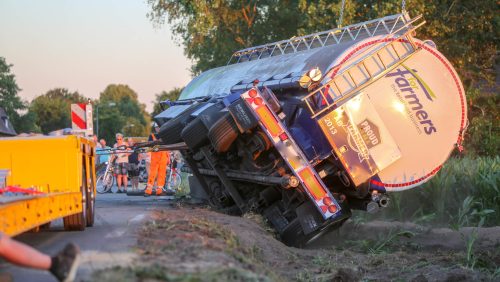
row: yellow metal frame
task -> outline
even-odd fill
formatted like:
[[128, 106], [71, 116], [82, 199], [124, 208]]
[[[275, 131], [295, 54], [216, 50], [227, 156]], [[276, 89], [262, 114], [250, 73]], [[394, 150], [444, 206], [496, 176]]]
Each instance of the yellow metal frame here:
[[[59, 218], [82, 212], [82, 192], [94, 190], [86, 195], [95, 195], [95, 143], [87, 138], [72, 136], [54, 137], [0, 138], [0, 169], [8, 169], [12, 172], [7, 178], [7, 185], [18, 186], [25, 188], [33, 188], [46, 194], [22, 197], [23, 198], [5, 196], [0, 198], [0, 231], [12, 236], [26, 231]], [[84, 168], [85, 175], [81, 172]], [[82, 187], [84, 182], [86, 187]]]
[[49, 194], [11, 202], [0, 206], [0, 230], [4, 233], [11, 236], [19, 234], [56, 219], [77, 213], [82, 211], [82, 193], [70, 192], [68, 193], [61, 193]]

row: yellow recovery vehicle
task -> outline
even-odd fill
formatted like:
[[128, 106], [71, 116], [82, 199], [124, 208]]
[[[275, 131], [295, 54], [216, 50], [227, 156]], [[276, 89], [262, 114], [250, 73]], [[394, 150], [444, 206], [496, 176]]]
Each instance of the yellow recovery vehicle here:
[[[95, 196], [95, 167], [94, 163], [95, 153], [93, 141], [85, 138], [73, 135], [53, 137], [24, 137], [0, 138], [0, 171], [7, 172], [6, 181], [2, 183], [0, 178], [0, 231], [11, 236], [45, 225], [58, 218], [63, 218], [65, 230], [84, 230], [86, 226], [92, 226], [94, 222]], [[25, 194], [23, 188], [29, 188]]]

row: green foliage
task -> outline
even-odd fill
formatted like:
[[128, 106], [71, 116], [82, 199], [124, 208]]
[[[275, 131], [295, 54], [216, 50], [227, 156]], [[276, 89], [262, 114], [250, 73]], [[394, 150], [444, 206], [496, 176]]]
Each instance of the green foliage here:
[[417, 235], [416, 233], [406, 230], [390, 230], [388, 234], [384, 233], [377, 236], [371, 236], [367, 238], [359, 240], [346, 240], [345, 243], [350, 249], [354, 249], [361, 252], [376, 255], [397, 251], [395, 250], [401, 246], [400, 242], [399, 242], [401, 238], [411, 238]]
[[469, 126], [465, 136], [464, 146], [467, 154], [477, 155], [492, 156], [498, 155], [500, 151], [500, 111], [500, 96], [496, 93], [490, 93], [476, 89], [471, 89], [467, 94]]
[[[194, 74], [219, 66], [225, 65], [233, 52], [245, 48], [291, 37], [331, 29], [337, 27], [342, 0], [287, 0], [283, 1], [269, 0], [227, 1], [222, 0], [208, 1], [148, 0], [151, 11], [148, 15], [152, 21], [158, 24], [167, 20], [173, 27], [174, 33], [184, 46], [186, 55], [195, 61], [192, 70]], [[440, 49], [455, 66], [468, 85], [478, 78], [492, 79], [495, 73], [493, 68], [497, 53], [500, 20], [497, 3], [490, 0], [467, 1], [445, 0], [435, 1], [413, 0], [407, 2], [407, 10], [412, 16], [422, 14], [428, 23], [418, 30], [419, 38], [434, 40]], [[346, 1], [343, 26], [401, 12], [401, 0], [365, 0], [363, 1]]]
[[167, 92], [168, 91], [163, 91], [160, 93], [155, 95], [154, 106], [153, 112], [151, 114], [152, 117], [154, 117], [163, 111], [161, 106], [160, 103], [161, 102], [166, 100], [175, 101], [179, 98], [181, 92], [182, 92], [183, 88], [175, 88], [171, 90]]
[[7, 63], [4, 57], [0, 57], [0, 105], [6, 112], [8, 117], [14, 120], [19, 116], [16, 110], [21, 110], [25, 108], [25, 106], [17, 94], [20, 89], [15, 79], [15, 75], [11, 73], [10, 69], [13, 65]]
[[[191, 71], [196, 74], [209, 69], [225, 65], [234, 51], [299, 35], [304, 35], [337, 27], [341, 8], [341, 0], [288, 0], [282, 1], [268, 0], [229, 1], [147, 0], [152, 11], [147, 15], [154, 23], [159, 24], [167, 20], [173, 27], [174, 34], [183, 46], [187, 56], [195, 61]], [[470, 125], [465, 144], [466, 150], [479, 155], [494, 155], [499, 152], [498, 95], [480, 95], [474, 87], [484, 84], [485, 80], [491, 82], [496, 74], [495, 67], [500, 29], [500, 15], [497, 2], [489, 0], [466, 1], [446, 0], [433, 1], [413, 0], [406, 3], [406, 10], [413, 16], [422, 14], [427, 23], [417, 30], [417, 38], [433, 40], [458, 71], [468, 91]], [[362, 1], [346, 1], [343, 26], [401, 12], [401, 0], [364, 0]]]
[[84, 103], [89, 100], [77, 92], [70, 92], [68, 89], [60, 88], [50, 90], [44, 94], [35, 98], [30, 105], [29, 111], [36, 116], [36, 124], [41, 130], [45, 134], [55, 130], [71, 127], [71, 103]]
[[234, 51], [255, 45], [291, 37], [295, 35], [301, 18], [298, 14], [298, 1], [286, 0], [282, 1], [270, 0], [233, 1], [216, 0], [212, 1], [204, 0], [198, 1], [180, 0], [147, 0], [152, 10], [148, 15], [153, 22], [160, 24], [167, 20], [172, 25], [174, 34], [182, 43], [187, 57], [196, 61], [192, 68], [193, 74], [198, 74], [203, 71], [226, 64]]
[[399, 237], [403, 237], [410, 238], [415, 236], [416, 234], [410, 231], [405, 230], [394, 233], [392, 231], [388, 234], [386, 238], [377, 242], [371, 247], [369, 249], [370, 253], [375, 254], [379, 254], [384, 252], [389, 244]]
[[500, 225], [500, 156], [493, 157], [466, 158], [451, 158], [443, 167], [439, 173], [421, 187], [391, 194], [391, 205], [382, 212], [382, 216], [391, 219], [417, 221], [421, 223], [431, 223], [446, 224], [455, 229], [465, 226], [476, 226], [483, 221], [486, 226]]
[[4, 58], [0, 56], [0, 107], [4, 109], [12, 124], [17, 133], [39, 131], [34, 124], [34, 116], [26, 114], [22, 115], [18, 112], [28, 109], [27, 102], [21, 100], [17, 93], [21, 90], [17, 84], [15, 76], [11, 71], [12, 64], [8, 64]]
[[466, 248], [465, 257], [465, 261], [464, 266], [469, 268], [473, 270], [476, 265], [477, 261], [476, 253], [475, 255], [474, 249], [474, 245], [476, 241], [478, 238], [478, 228], [483, 226], [484, 218], [482, 218], [478, 225], [478, 227], [474, 229], [468, 237], [463, 234], [462, 235], [462, 239], [464, 240]]
[[[17, 124], [14, 128], [18, 134], [21, 133], [39, 133], [41, 132], [41, 128], [36, 124], [37, 118], [35, 112], [29, 110], [24, 114], [19, 116]], [[29, 103], [25, 102], [23, 102], [27, 105], [25, 107], [29, 109]]]
[[[111, 84], [107, 86], [105, 90], [100, 95], [99, 100], [95, 103], [98, 108], [99, 127], [98, 138], [104, 138], [110, 146], [115, 143], [115, 134], [119, 132], [127, 136], [147, 136], [149, 132], [150, 117], [145, 110], [145, 104], [139, 103], [137, 93], [128, 86]], [[95, 117], [95, 124], [97, 121], [97, 114]]]
[[[422, 14], [427, 23], [417, 30], [417, 37], [423, 39], [430, 39], [437, 43], [438, 48], [452, 63], [457, 70], [467, 86], [479, 79], [493, 79], [495, 74], [494, 66], [497, 53], [500, 28], [500, 20], [497, 2], [489, 0], [466, 1], [446, 0], [432, 1], [418, 0], [407, 1], [406, 10], [413, 16]], [[368, 1], [357, 1], [352, 23], [391, 14], [399, 13], [401, 9], [401, 0]]]

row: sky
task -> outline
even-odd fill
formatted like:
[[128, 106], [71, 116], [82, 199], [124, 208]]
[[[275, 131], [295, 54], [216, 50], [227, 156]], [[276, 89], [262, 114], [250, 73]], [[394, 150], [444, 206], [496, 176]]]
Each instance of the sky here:
[[190, 70], [191, 63], [183, 53], [183, 49], [174, 40], [167, 24], [156, 28], [147, 17], [149, 9], [144, 0], [54, 0], [50, 1], [30, 0], [0, 0], [0, 56], [5, 58], [8, 64], [14, 65], [11, 69], [21, 90], [19, 94], [23, 99], [29, 101], [53, 88], [66, 88], [71, 91], [77, 91], [88, 98], [97, 98], [108, 84], [127, 84], [137, 92], [140, 102], [146, 104], [148, 111], [152, 111], [155, 94], [185, 85], [191, 80]]

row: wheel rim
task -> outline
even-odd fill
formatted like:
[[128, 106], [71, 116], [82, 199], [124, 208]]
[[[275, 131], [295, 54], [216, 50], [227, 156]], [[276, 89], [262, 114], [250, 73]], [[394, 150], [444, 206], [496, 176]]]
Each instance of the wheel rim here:
[[94, 222], [94, 219], [93, 219], [95, 212], [95, 198], [94, 191], [90, 186], [89, 188], [89, 192], [88, 197], [86, 203], [87, 212], [86, 215], [86, 225], [88, 226], [92, 226]]
[[86, 226], [87, 222], [87, 202], [86, 187], [82, 187], [82, 207], [81, 218], [81, 222], [83, 226], [79, 226], [81, 227], [79, 228], [83, 230]]
[[100, 194], [101, 194], [105, 193], [107, 189], [106, 188], [104, 181], [104, 175], [101, 175], [97, 178], [96, 183], [96, 191]]

